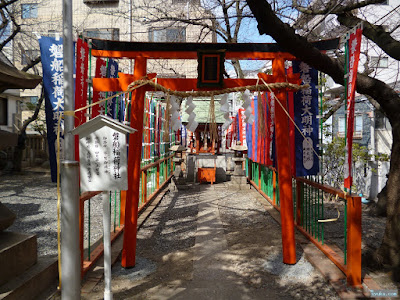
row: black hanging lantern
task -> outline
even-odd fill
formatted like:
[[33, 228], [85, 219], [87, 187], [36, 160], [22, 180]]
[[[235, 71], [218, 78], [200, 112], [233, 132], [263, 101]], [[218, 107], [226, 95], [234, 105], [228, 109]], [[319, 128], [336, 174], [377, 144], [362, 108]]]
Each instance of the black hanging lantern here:
[[197, 87], [217, 87], [222, 88], [223, 86], [224, 62], [225, 60], [225, 50], [210, 51], [200, 50], [198, 52], [198, 82]]

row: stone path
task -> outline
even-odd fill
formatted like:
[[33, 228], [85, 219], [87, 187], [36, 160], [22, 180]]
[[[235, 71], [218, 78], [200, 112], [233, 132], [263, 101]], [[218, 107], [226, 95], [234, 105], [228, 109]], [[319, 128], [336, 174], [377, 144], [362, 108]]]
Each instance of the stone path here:
[[[131, 269], [122, 269], [117, 263], [113, 269], [112, 287], [115, 299], [214, 299], [219, 300], [230, 299], [339, 299], [335, 291], [311, 265], [305, 258], [299, 246], [298, 263], [292, 267], [282, 264], [280, 226], [256, 199], [257, 194], [254, 190], [233, 191], [226, 185], [195, 185], [187, 191], [172, 192], [163, 199], [160, 204], [139, 231], [138, 239], [137, 266]], [[84, 295], [83, 299], [102, 299], [104, 284], [101, 280], [93, 289]]]

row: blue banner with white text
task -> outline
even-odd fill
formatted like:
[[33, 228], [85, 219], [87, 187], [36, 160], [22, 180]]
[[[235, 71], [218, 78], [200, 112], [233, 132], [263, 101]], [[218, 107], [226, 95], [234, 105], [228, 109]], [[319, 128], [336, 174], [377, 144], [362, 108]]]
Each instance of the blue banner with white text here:
[[[50, 37], [41, 37], [39, 40], [41, 55], [41, 60], [43, 71], [43, 82], [45, 101], [45, 107], [47, 131], [47, 135], [49, 150], [49, 156], [51, 172], [51, 178], [53, 182], [57, 182], [57, 175], [56, 148], [58, 125], [58, 121], [60, 118], [60, 141], [63, 140], [63, 130], [64, 126], [62, 116], [64, 109], [64, 98], [63, 75], [63, 43], [61, 38], [58, 39]], [[61, 153], [62, 151], [62, 141], [60, 144]]]
[[295, 134], [296, 172], [296, 176], [317, 175], [319, 171], [319, 158], [316, 153], [318, 153], [318, 133], [319, 125], [317, 116], [318, 114], [318, 91], [317, 87], [318, 83], [318, 73], [316, 69], [312, 68], [303, 62], [297, 61], [293, 61], [293, 73], [300, 73], [303, 84], [307, 84], [311, 87], [299, 91], [294, 94], [294, 114], [295, 122], [301, 133], [296, 129]]

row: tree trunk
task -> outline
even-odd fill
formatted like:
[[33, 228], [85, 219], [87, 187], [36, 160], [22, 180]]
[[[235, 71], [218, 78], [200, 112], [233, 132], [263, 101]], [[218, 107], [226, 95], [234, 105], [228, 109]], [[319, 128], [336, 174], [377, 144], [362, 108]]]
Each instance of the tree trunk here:
[[[387, 205], [386, 210], [387, 216], [387, 220], [384, 237], [381, 246], [375, 254], [375, 258], [382, 264], [388, 265], [394, 268], [393, 274], [400, 280], [400, 121], [398, 117], [400, 114], [400, 99], [395, 90], [391, 88], [383, 82], [365, 75], [358, 74], [357, 81], [357, 92], [370, 96], [378, 102], [388, 118], [392, 126], [393, 142], [391, 153], [391, 164], [387, 186]], [[342, 65], [339, 61], [324, 54], [314, 47], [304, 38], [295, 33], [294, 29], [287, 24], [283, 23], [274, 13], [269, 3], [264, 0], [246, 0], [250, 8], [258, 23], [258, 27], [260, 34], [267, 34], [274, 38], [278, 45], [290, 53], [311, 66], [327, 74], [337, 83], [343, 85], [344, 81], [344, 69]]]
[[386, 216], [387, 218], [384, 236], [382, 243], [376, 254], [377, 261], [385, 265], [393, 268], [393, 275], [395, 280], [400, 281], [400, 200], [399, 202], [400, 189], [400, 121], [397, 121], [392, 130], [393, 136], [393, 140], [391, 160], [389, 176], [387, 184], [387, 195]]
[[18, 134], [18, 141], [17, 145], [14, 150], [13, 163], [13, 170], [16, 172], [21, 172], [22, 170], [22, 161], [23, 151], [26, 147], [25, 143], [26, 141], [26, 131], [24, 130]]

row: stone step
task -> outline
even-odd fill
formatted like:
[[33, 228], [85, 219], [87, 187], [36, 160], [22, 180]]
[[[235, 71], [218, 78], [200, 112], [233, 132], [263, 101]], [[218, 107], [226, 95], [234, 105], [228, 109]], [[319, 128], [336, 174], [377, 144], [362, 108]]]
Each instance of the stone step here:
[[4, 284], [13, 278], [21, 274], [36, 263], [37, 259], [37, 239], [35, 235], [30, 235], [6, 231], [2, 231], [0, 234], [0, 265], [2, 270], [0, 273], [0, 286]]
[[57, 259], [53, 257], [40, 257], [37, 261], [37, 263], [21, 274], [0, 287], [0, 300], [32, 300], [47, 299], [47, 296], [54, 292], [57, 288], [58, 278], [58, 272]]

